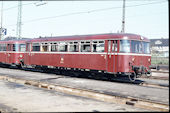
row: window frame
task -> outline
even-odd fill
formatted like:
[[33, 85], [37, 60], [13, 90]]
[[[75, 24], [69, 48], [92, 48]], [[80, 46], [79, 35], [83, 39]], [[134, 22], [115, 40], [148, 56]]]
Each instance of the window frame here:
[[[119, 46], [118, 44], [119, 48], [119, 52], [122, 53], [131, 53], [131, 40], [127, 40], [124, 39], [120, 40], [119, 41]], [[128, 52], [124, 50], [122, 52], [121, 49], [122, 49], [121, 45], [122, 45], [121, 41], [128, 41], [129, 45], [129, 51]]]
[[[91, 51], [94, 52], [99, 53], [100, 52], [104, 52], [105, 50], [105, 41], [103, 40], [92, 40], [92, 44]], [[100, 47], [99, 44], [103, 44], [104, 46], [102, 47], [104, 47], [103, 51], [97, 51], [97, 47]], [[96, 45], [96, 51], [94, 51], [94, 45]]]
[[[79, 52], [79, 42], [77, 41], [71, 41], [69, 42], [68, 43], [68, 52], [75, 52]], [[74, 50], [75, 51], [70, 51], [70, 46], [73, 46]], [[75, 46], [76, 46], [76, 47], [75, 48]], [[76, 51], [76, 50], [77, 50], [78, 51]]]
[[[68, 52], [68, 42], [66, 41], [59, 41], [58, 44], [58, 52]], [[65, 50], [63, 51], [60, 50], [60, 46], [64, 46]], [[59, 44], [64, 43], [61, 45]]]
[[1, 43], [0, 46], [0, 51], [5, 52], [3, 51], [7, 51], [7, 44], [5, 43]]
[[[92, 52], [92, 41], [90, 40], [81, 40], [80, 42], [80, 46], [79, 46], [80, 48], [80, 52], [88, 52]], [[90, 51], [83, 51], [82, 48], [82, 47], [85, 48], [82, 46], [87, 46], [85, 45], [90, 45]]]
[[[41, 50], [41, 44], [39, 42], [35, 42], [31, 44], [31, 52], [40, 52]], [[33, 50], [35, 45], [33, 44], [38, 44], [39, 46], [39, 51], [36, 50], [36, 51]]]
[[[19, 51], [22, 52], [26, 52], [26, 44], [22, 43], [24, 44], [19, 44]], [[21, 51], [21, 45], [24, 45], [25, 46], [25, 50], [23, 51]]]
[[[51, 50], [49, 50], [50, 48], [50, 44], [47, 42], [41, 42], [40, 45], [40, 52], [49, 52]], [[45, 49], [43, 48], [44, 46], [48, 48]]]

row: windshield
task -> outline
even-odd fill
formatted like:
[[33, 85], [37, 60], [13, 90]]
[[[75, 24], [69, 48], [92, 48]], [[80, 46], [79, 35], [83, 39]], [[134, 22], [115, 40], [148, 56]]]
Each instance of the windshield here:
[[145, 54], [150, 54], [150, 46], [149, 42], [143, 42], [143, 50]]
[[131, 43], [132, 53], [142, 53], [142, 42], [140, 41], [136, 41], [132, 40]]
[[131, 43], [131, 47], [132, 53], [142, 53], [149, 54], [150, 52], [150, 47], [149, 42], [145, 42], [137, 41], [132, 40]]
[[129, 53], [130, 51], [130, 41], [128, 40], [120, 40], [120, 52], [124, 52]]

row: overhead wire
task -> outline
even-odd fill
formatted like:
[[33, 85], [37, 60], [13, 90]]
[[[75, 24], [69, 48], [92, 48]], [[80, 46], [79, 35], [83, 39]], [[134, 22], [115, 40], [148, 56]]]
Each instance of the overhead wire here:
[[[10, 7], [5, 9], [2, 10], [5, 11], [12, 9], [17, 8], [18, 8], [18, 4], [17, 6]], [[28, 5], [35, 4], [35, 2], [33, 3], [22, 4], [24, 7], [24, 5]]]
[[[109, 8], [105, 8], [92, 10], [86, 11], [76, 12], [63, 14], [55, 16], [46, 17], [42, 18], [40, 18], [29, 20], [22, 22], [23, 23], [35, 22], [36, 21], [49, 19], [61, 17], [75, 15], [83, 14], [88, 13], [98, 12], [103, 11], [115, 9], [121, 8], [123, 7], [111, 7]], [[154, 2], [141, 4], [133, 5], [125, 6], [128, 7], [136, 7], [145, 5], [156, 4], [167, 2], [168, 1], [162, 1], [160, 2]], [[9, 26], [13, 26], [17, 24], [13, 24], [11, 25], [6, 25]], [[27, 5], [33, 4], [35, 3], [30, 3], [28, 4], [24, 4]]]

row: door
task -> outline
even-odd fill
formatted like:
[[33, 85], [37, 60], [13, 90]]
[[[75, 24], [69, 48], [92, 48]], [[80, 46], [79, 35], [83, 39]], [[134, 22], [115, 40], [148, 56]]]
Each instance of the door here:
[[108, 41], [108, 45], [107, 60], [107, 71], [110, 72], [118, 72], [118, 40], [110, 40]]
[[7, 44], [6, 59], [6, 63], [11, 63], [11, 59], [12, 61], [11, 57], [12, 45], [13, 44]]
[[26, 53], [24, 58], [24, 62], [26, 65], [30, 65], [31, 63], [31, 44], [30, 43], [26, 43]]

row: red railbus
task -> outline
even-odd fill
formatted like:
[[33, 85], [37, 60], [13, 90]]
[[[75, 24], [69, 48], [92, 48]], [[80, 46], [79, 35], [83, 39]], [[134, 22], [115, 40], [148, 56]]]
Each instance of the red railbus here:
[[53, 37], [37, 38], [26, 41], [26, 51], [24, 56], [23, 63], [26, 66], [30, 66], [34, 67], [39, 66], [43, 67], [43, 66], [55, 68], [59, 69], [60, 68], [64, 68], [83, 69], [101, 71], [105, 73], [110, 73], [120, 75], [124, 74], [129, 76], [132, 81], [134, 77], [139, 76], [143, 74], [150, 74], [151, 57], [149, 45], [149, 39], [140, 35], [124, 33], [112, 33], [110, 34], [104, 34], [86, 35], [64, 36]]
[[24, 58], [24, 54], [26, 50], [26, 43], [25, 41], [27, 40], [4, 40], [0, 41], [0, 63], [2, 64], [11, 65], [15, 65], [20, 67], [21, 63]]

